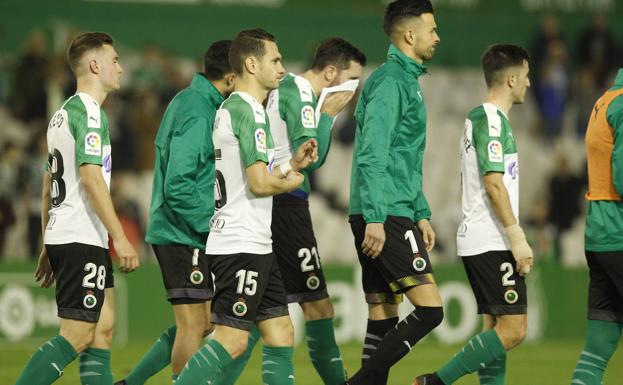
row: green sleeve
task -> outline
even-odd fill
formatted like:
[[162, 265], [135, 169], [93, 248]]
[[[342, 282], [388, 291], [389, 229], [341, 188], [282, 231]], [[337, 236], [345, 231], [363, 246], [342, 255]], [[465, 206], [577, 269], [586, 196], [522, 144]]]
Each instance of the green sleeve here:
[[[305, 170], [315, 170], [322, 166], [326, 160], [330, 148], [332, 136], [333, 117], [325, 113], [322, 113], [316, 130], [315, 137], [318, 143], [318, 161], [310, 164]], [[296, 150], [303, 143], [311, 137], [301, 137], [298, 139], [293, 141], [293, 146]]]
[[260, 161], [268, 164], [268, 160], [267, 149], [272, 139], [266, 123], [256, 122], [252, 108], [246, 104], [244, 108], [235, 110], [230, 112], [232, 128], [235, 136], [238, 138], [241, 152], [241, 158], [246, 169], [256, 162]]
[[[211, 136], [212, 128], [206, 118], [197, 116], [187, 118], [178, 129], [173, 132], [169, 147], [169, 156], [164, 183], [164, 195], [169, 207], [185, 221], [189, 228], [198, 233], [207, 233], [209, 229], [209, 221], [205, 218], [210, 213], [211, 202], [201, 202], [206, 190], [213, 187], [209, 181], [198, 180], [197, 176], [201, 167], [208, 167], [205, 155], [213, 151]], [[197, 207], [204, 207], [206, 210], [198, 210]]]
[[382, 80], [369, 91], [364, 111], [358, 124], [360, 131], [359, 141], [356, 150], [356, 165], [358, 171], [356, 183], [359, 187], [364, 220], [368, 223], [377, 222], [383, 223], [386, 219], [388, 204], [386, 198], [385, 187], [389, 185], [387, 169], [389, 160], [390, 144], [400, 123], [401, 111], [401, 92], [398, 84], [394, 79], [387, 77]]
[[416, 198], [415, 202], [414, 223], [422, 219], [431, 219], [432, 213], [429, 204], [422, 190], [420, 190]]
[[[89, 127], [87, 113], [86, 109], [78, 97], [73, 103], [68, 103], [66, 107], [68, 115], [68, 124], [75, 141], [75, 157], [77, 165], [88, 164], [103, 165], [103, 147], [104, 143], [107, 139], [108, 133], [105, 128], [104, 121], [100, 121], [99, 127]], [[97, 118], [101, 119], [101, 116]]]
[[478, 119], [472, 120], [472, 143], [476, 150], [476, 153], [479, 169], [482, 176], [490, 172], [499, 172], [504, 173], [504, 149], [501, 141], [505, 134], [503, 131], [500, 136], [490, 136], [489, 127], [489, 123], [486, 116]]
[[613, 182], [615, 189], [622, 198], [623, 196], [623, 94], [614, 99], [609, 106], [606, 114], [608, 122], [614, 128], [614, 146], [611, 160], [612, 164]]

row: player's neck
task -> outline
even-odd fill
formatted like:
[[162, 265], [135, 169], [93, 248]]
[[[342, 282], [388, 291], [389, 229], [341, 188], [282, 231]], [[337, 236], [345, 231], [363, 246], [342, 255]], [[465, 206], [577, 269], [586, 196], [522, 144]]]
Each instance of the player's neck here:
[[504, 90], [490, 89], [485, 100], [486, 103], [490, 103], [494, 105], [499, 109], [507, 116], [508, 116], [513, 104], [512, 96]]
[[250, 81], [246, 79], [242, 78], [237, 81], [235, 87], [235, 92], [243, 92], [248, 94], [252, 96], [258, 103], [263, 104], [263, 103], [267, 96], [269, 91], [256, 82]]
[[309, 68], [305, 73], [299, 75], [309, 81], [316, 96], [319, 96], [323, 88], [327, 87], [331, 84], [325, 80], [322, 72], [315, 72]]
[[417, 62], [418, 64], [422, 65], [424, 61], [423, 58], [422, 58], [415, 54], [413, 47], [405, 43], [397, 41], [392, 41], [392, 44], [397, 48], [406, 56]]
[[92, 97], [97, 103], [101, 106], [105, 100], [108, 92], [104, 91], [100, 85], [96, 84], [88, 79], [77, 79], [77, 86], [76, 93], [85, 93]]

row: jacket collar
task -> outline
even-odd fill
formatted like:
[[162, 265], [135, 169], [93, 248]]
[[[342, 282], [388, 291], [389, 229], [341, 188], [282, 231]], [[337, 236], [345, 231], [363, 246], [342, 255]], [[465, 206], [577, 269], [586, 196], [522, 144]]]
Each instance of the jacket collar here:
[[413, 76], [417, 79], [423, 74], [427, 73], [427, 68], [422, 64], [420, 64], [411, 58], [406, 55], [394, 45], [390, 44], [387, 55], [388, 60], [392, 60], [398, 62], [405, 70], [405, 71]]
[[199, 93], [203, 97], [208, 100], [211, 105], [219, 106], [224, 100], [224, 98], [216, 88], [202, 73], [198, 72], [194, 76], [191, 83], [190, 88]]

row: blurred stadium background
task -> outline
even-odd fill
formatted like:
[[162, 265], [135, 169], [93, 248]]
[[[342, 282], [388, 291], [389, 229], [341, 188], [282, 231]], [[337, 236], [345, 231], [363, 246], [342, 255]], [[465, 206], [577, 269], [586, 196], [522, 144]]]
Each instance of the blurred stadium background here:
[[[40, 247], [39, 206], [42, 167], [47, 157], [44, 138], [48, 118], [75, 89], [75, 83], [64, 59], [68, 41], [80, 31], [101, 30], [114, 35], [125, 71], [122, 91], [109, 96], [104, 106], [110, 120], [114, 165], [112, 193], [121, 219], [143, 258], [141, 270], [127, 276], [116, 274], [119, 318], [113, 360], [114, 371], [120, 378], [172, 320], [155, 260], [143, 239], [150, 194], [154, 152], [153, 140], [166, 105], [200, 67], [202, 54], [212, 41], [232, 37], [241, 29], [260, 26], [275, 34], [288, 71], [297, 72], [303, 70], [317, 40], [336, 35], [350, 40], [369, 56], [366, 75], [384, 60], [388, 42], [380, 27], [386, 0], [102, 0], [25, 1], [3, 0], [0, 4], [0, 384], [12, 384], [34, 347], [58, 330], [53, 291], [36, 288], [31, 276]], [[520, 215], [538, 258], [536, 270], [529, 277], [530, 322], [527, 343], [509, 355], [508, 385], [567, 384], [583, 343], [587, 277], [583, 249], [585, 170], [583, 135], [595, 98], [610, 85], [616, 70], [623, 65], [623, 0], [433, 0], [441, 41], [435, 58], [428, 63], [429, 75], [421, 78], [428, 109], [428, 140], [424, 168], [424, 188], [433, 209], [432, 223], [438, 235], [438, 245], [432, 255], [448, 316], [442, 325], [392, 371], [391, 384], [408, 384], [413, 375], [433, 369], [448, 358], [459, 344], [481, 327], [472, 295], [455, 251], [455, 231], [460, 218], [459, 141], [466, 112], [482, 101], [485, 89], [479, 66], [480, 55], [490, 43], [521, 43], [530, 50], [532, 90], [525, 105], [515, 107], [510, 116], [518, 142], [522, 169]], [[346, 213], [354, 132], [353, 103], [339, 117], [334, 130], [334, 140], [327, 164], [314, 174], [311, 208], [320, 250], [336, 304], [336, 334], [350, 372], [357, 370], [366, 314], [358, 278], [359, 272]], [[297, 349], [295, 369], [299, 384], [320, 383], [302, 347]], [[604, 384], [623, 384], [623, 352], [613, 356]], [[259, 382], [259, 364], [256, 357], [240, 382], [246, 385]], [[75, 364], [58, 383], [79, 384]], [[150, 383], [169, 384], [168, 370]], [[294, 322], [302, 326], [302, 315], [293, 307]], [[476, 384], [473, 375], [458, 384]]]

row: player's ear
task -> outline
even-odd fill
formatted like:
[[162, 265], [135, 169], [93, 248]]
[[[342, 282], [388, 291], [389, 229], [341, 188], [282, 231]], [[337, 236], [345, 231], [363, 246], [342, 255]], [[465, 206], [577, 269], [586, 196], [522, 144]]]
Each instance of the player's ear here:
[[233, 88], [235, 83], [235, 75], [232, 71], [232, 73], [225, 74], [224, 79], [226, 84], [228, 88]]
[[517, 75], [514, 73], [508, 73], [507, 76], [507, 83], [510, 88], [514, 88], [516, 86], [517, 82]]
[[254, 56], [250, 56], [244, 59], [244, 65], [247, 71], [251, 74], [255, 74], [257, 71], [257, 60]]
[[332, 83], [335, 79], [337, 76], [337, 72], [338, 74], [337, 68], [333, 65], [327, 65], [324, 69], [323, 71], [325, 80], [330, 83]]
[[99, 66], [96, 59], [92, 58], [87, 58], [84, 60], [88, 60], [88, 67], [90, 72], [94, 74], [99, 74], [100, 70]]

